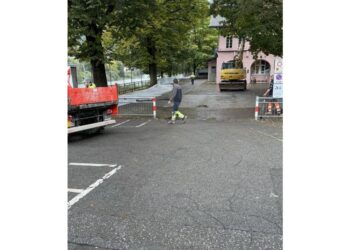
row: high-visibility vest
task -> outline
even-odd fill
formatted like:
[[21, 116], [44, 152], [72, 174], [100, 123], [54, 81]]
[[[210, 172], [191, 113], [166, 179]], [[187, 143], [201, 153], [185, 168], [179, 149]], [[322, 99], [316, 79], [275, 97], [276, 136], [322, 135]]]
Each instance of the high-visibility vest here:
[[96, 85], [93, 83], [89, 83], [88, 86], [88, 88], [96, 88]]

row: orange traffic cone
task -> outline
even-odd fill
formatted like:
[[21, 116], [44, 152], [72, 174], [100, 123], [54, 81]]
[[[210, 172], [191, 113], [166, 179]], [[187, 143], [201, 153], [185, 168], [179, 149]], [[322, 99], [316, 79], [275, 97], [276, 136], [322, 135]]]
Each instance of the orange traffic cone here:
[[280, 106], [278, 102], [275, 102], [275, 105], [278, 116], [279, 114], [280, 116], [281, 112]]
[[268, 112], [265, 114], [270, 114], [271, 116], [272, 112], [272, 104], [270, 101], [268, 104]]

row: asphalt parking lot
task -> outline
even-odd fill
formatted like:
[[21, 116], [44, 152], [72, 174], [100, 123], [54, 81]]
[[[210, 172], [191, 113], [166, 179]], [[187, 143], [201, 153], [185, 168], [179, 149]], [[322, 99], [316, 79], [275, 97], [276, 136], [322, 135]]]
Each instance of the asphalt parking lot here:
[[170, 107], [160, 101], [160, 119], [119, 119], [116, 124], [105, 129], [104, 133], [78, 137], [68, 143], [68, 245], [71, 250], [82, 249], [282, 249], [282, 203], [283, 199], [282, 186], [282, 146], [283, 138], [281, 121], [270, 120], [254, 121], [254, 96], [265, 89], [260, 87], [243, 92], [217, 92], [214, 86], [202, 81], [196, 81], [195, 86], [184, 85], [184, 97], [182, 109], [190, 117], [186, 122], [173, 125], [166, 124]]

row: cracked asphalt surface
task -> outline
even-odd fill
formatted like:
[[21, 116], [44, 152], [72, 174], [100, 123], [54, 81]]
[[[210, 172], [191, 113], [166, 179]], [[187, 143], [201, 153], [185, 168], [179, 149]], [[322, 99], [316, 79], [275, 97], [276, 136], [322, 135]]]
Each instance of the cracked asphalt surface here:
[[[183, 83], [184, 96], [183, 105], [179, 108], [189, 115], [188, 121], [183, 124], [168, 125], [165, 118], [169, 117], [170, 108], [162, 96], [158, 102], [160, 119], [152, 121], [144, 126], [137, 128], [131, 126], [107, 128], [103, 134], [86, 136], [68, 143], [69, 157], [68, 162], [90, 162], [123, 165], [119, 171], [71, 207], [68, 212], [68, 245], [70, 250], [87, 249], [282, 249], [282, 140], [282, 122], [277, 120], [254, 121], [255, 96], [263, 92], [266, 86], [249, 86], [248, 91], [218, 92], [215, 85], [197, 79], [193, 87], [187, 82]], [[86, 167], [74, 168], [69, 165], [68, 188], [85, 188], [111, 169]]]

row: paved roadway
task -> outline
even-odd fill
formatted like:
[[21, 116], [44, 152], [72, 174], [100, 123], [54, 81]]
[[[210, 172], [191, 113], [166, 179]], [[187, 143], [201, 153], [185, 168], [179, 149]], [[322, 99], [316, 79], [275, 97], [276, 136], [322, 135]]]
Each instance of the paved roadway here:
[[189, 117], [188, 122], [168, 125], [165, 118], [169, 117], [170, 108], [165, 101], [166, 96], [160, 97], [158, 102], [160, 119], [156, 120], [140, 119], [121, 119], [116, 126], [107, 128], [103, 134], [73, 138], [68, 144], [69, 155], [68, 164], [68, 200], [70, 204], [68, 212], [68, 245], [71, 250], [90, 249], [282, 249], [282, 122], [274, 120], [254, 121], [254, 111], [255, 95], [263, 92], [265, 87], [251, 86], [247, 91], [219, 92], [214, 85], [196, 79], [195, 86], [185, 83], [183, 87], [185, 93], [182, 109]]

